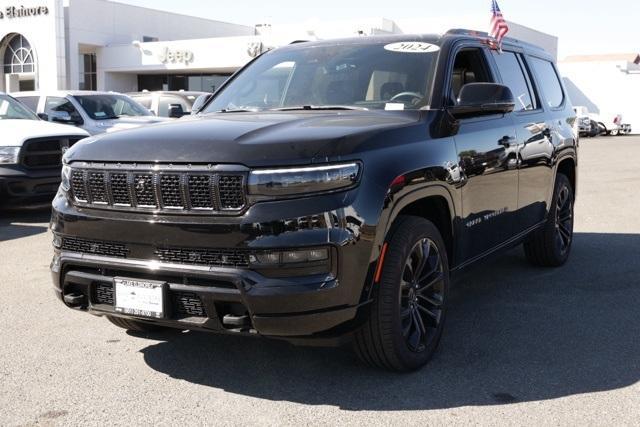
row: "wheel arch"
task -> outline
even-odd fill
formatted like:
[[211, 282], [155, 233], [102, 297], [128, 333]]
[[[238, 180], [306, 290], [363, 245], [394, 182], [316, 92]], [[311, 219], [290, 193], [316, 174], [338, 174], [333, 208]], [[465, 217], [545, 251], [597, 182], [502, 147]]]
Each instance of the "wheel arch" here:
[[572, 156], [568, 156], [559, 161], [557, 168], [556, 174], [562, 174], [566, 176], [569, 180], [573, 188], [574, 198], [577, 191], [577, 165], [575, 160]]
[[456, 214], [456, 209], [450, 192], [444, 186], [434, 185], [408, 193], [396, 202], [391, 211], [387, 221], [386, 226], [382, 228], [384, 232], [379, 242], [383, 242], [394, 224], [401, 215], [411, 215], [423, 218], [432, 222], [438, 229], [446, 245], [448, 259], [451, 266], [454, 266], [455, 247], [456, 249], [455, 240], [457, 234], [454, 227]]

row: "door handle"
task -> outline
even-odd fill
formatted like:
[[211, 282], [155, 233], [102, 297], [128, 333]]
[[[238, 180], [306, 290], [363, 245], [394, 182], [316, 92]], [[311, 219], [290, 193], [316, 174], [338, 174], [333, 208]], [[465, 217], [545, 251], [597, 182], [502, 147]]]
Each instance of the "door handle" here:
[[513, 146], [516, 140], [516, 138], [512, 136], [511, 136], [503, 136], [498, 142], [498, 144], [507, 148]]

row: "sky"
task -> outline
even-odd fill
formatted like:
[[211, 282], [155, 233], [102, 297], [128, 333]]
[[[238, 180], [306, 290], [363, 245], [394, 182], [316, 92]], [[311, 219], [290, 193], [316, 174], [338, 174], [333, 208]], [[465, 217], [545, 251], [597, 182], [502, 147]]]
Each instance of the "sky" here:
[[[387, 18], [393, 20], [404, 30], [416, 31], [420, 26], [420, 17], [441, 17], [455, 26], [456, 13], [471, 16], [487, 14], [487, 24], [485, 28], [474, 28], [485, 31], [490, 17], [490, 0], [393, 0], [383, 1], [359, 0], [326, 0], [316, 1], [292, 0], [178, 0], [116, 0], [120, 2], [252, 26], [258, 23], [289, 24], [328, 20], [346, 20], [360, 18]], [[506, 19], [559, 37], [560, 58], [576, 54], [640, 52], [640, 0], [608, 0], [603, 2], [590, 0], [498, 0]], [[429, 27], [420, 32], [429, 33]]]

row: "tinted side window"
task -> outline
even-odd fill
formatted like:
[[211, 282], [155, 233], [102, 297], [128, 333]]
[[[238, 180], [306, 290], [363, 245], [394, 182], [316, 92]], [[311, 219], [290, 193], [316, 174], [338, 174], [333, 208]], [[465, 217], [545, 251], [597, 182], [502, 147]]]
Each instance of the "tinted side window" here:
[[37, 112], [38, 103], [39, 101], [39, 97], [35, 96], [27, 96], [23, 97], [17, 98], [20, 102], [26, 106], [34, 112]]
[[68, 112], [74, 121], [81, 121], [82, 119], [80, 114], [69, 100], [65, 98], [55, 97], [47, 97], [45, 105], [45, 113], [49, 114], [54, 111], [61, 111]]
[[557, 74], [555, 68], [551, 62], [537, 58], [530, 58], [529, 60], [536, 74], [538, 83], [539, 89], [544, 95], [547, 103], [549, 107], [554, 108], [561, 106], [564, 99], [564, 94]]
[[536, 109], [535, 99], [532, 95], [526, 74], [517, 55], [512, 52], [506, 52], [500, 53], [493, 51], [493, 55], [504, 84], [510, 88], [514, 96], [516, 103], [515, 111], [524, 111]]
[[477, 48], [469, 48], [459, 51], [455, 58], [451, 79], [450, 92], [451, 104], [455, 105], [457, 99], [463, 86], [472, 83], [491, 82], [493, 81], [489, 74], [485, 56], [482, 50]]

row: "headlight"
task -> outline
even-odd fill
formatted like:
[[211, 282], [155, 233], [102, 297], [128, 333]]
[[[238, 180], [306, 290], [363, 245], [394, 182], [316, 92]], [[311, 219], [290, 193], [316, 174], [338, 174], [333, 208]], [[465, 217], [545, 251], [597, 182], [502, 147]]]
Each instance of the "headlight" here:
[[250, 173], [248, 185], [249, 194], [253, 195], [274, 196], [288, 196], [337, 190], [347, 188], [356, 184], [360, 173], [360, 164], [354, 163], [309, 167], [255, 170]]
[[0, 164], [18, 164], [18, 158], [21, 147], [0, 147]]
[[71, 186], [71, 168], [67, 165], [63, 165], [62, 169], [61, 178], [61, 189], [67, 192], [70, 190]]

